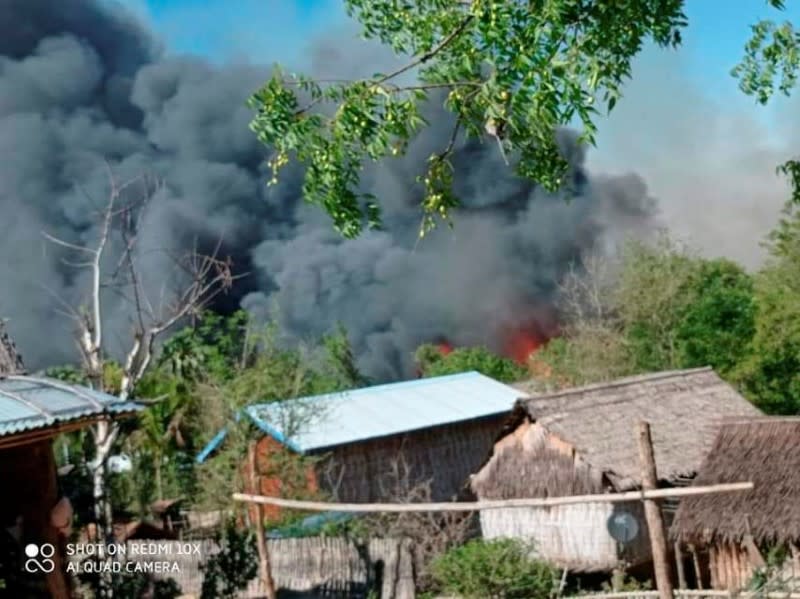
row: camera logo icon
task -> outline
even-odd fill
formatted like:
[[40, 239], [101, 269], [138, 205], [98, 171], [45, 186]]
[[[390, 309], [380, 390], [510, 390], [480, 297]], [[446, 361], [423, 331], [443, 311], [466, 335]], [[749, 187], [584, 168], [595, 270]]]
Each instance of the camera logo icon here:
[[26, 560], [24, 566], [25, 571], [29, 573], [50, 573], [54, 571], [55, 567], [55, 563], [53, 557], [55, 553], [55, 549], [54, 545], [46, 543], [41, 545], [30, 543], [24, 549]]

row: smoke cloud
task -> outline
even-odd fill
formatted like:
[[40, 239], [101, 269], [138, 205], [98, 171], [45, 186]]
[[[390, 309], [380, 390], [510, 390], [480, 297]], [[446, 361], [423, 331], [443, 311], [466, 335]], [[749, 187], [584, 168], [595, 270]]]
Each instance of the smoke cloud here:
[[[329, 331], [338, 321], [347, 328], [364, 372], [379, 380], [410, 374], [412, 350], [419, 344], [444, 336], [454, 344], [485, 344], [501, 350], [502, 332], [517, 324], [547, 328], [558, 281], [583, 254], [612, 249], [627, 235], [645, 235], [659, 224], [658, 210], [643, 179], [636, 175], [597, 175], [586, 170], [586, 155], [571, 131], [558, 134], [579, 194], [569, 203], [511, 175], [494, 143], [462, 143], [456, 155], [458, 192], [464, 203], [452, 231], [444, 227], [418, 244], [420, 191], [414, 181], [431, 150], [441, 147], [449, 135], [447, 118], [435, 104], [429, 108], [432, 125], [414, 145], [409, 156], [366, 169], [363, 186], [383, 200], [386, 228], [347, 242], [336, 235], [322, 211], [301, 201], [299, 168], [290, 168], [279, 185], [266, 188], [263, 164], [266, 154], [247, 127], [251, 116], [243, 102], [269, 74], [266, 68], [244, 65], [213, 66], [199, 59], [166, 57], [155, 38], [130, 15], [90, 0], [74, 0], [66, 10], [58, 0], [6, 0], [6, 12], [15, 19], [0, 21], [0, 200], [5, 213], [0, 223], [1, 278], [0, 310], [31, 368], [74, 360], [71, 325], [61, 307], [79, 302], [86, 285], [84, 275], [63, 262], [63, 255], [42, 239], [42, 230], [79, 244], [93, 238], [92, 207], [107, 187], [105, 159], [123, 178], [149, 172], [164, 180], [164, 187], [154, 196], [146, 225], [145, 247], [178, 249], [199, 239], [208, 242], [221, 236], [239, 271], [250, 273], [220, 308], [227, 310], [240, 305], [258, 315], [272, 314], [290, 339], [309, 339]], [[127, 304], [108, 296], [113, 306], [107, 316], [114, 338], [125, 339], [130, 316]], [[146, 259], [146, 278], [157, 286], [168, 276], [164, 260]], [[371, 53], [354, 59], [336, 65], [340, 73], [382, 60]], [[329, 45], [318, 51], [317, 68], [324, 70], [336, 58]]]

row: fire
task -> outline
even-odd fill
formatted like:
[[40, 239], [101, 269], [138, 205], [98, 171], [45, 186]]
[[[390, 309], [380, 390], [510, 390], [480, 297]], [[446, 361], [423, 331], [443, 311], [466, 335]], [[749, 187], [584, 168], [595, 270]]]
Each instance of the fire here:
[[512, 310], [511, 314], [524, 314], [520, 317], [507, 319], [495, 334], [500, 343], [501, 352], [518, 363], [527, 367], [533, 367], [532, 355], [550, 339], [558, 335], [558, 320], [553, 308], [548, 306], [540, 305], [529, 305], [516, 311]]
[[545, 340], [542, 336], [535, 332], [530, 330], [521, 329], [513, 332], [507, 337], [503, 353], [518, 363], [524, 365], [529, 364], [530, 356], [542, 346]]
[[444, 357], [449, 354], [453, 351], [453, 347], [448, 341], [443, 341], [437, 344], [439, 351]]

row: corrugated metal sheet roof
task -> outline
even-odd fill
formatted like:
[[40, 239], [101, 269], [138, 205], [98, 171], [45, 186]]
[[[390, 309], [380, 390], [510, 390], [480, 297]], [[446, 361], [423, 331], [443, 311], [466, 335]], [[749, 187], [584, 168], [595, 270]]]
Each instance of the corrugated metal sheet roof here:
[[260, 429], [295, 450], [302, 453], [349, 443], [499, 414], [510, 411], [521, 392], [475, 371], [459, 374], [370, 387], [338, 393], [256, 405], [246, 408], [246, 413]]
[[124, 402], [111, 395], [46, 377], [20, 376], [0, 377], [0, 437], [87, 417], [103, 414], [118, 414], [137, 411], [143, 408], [134, 402]]

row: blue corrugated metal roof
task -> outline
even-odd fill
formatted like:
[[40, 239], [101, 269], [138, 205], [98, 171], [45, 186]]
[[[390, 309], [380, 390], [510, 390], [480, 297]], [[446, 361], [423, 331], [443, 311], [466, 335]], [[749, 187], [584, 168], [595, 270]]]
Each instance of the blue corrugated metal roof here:
[[[295, 451], [302, 453], [364, 440], [489, 416], [508, 412], [523, 392], [476, 372], [467, 373], [375, 386], [338, 393], [253, 405], [244, 411], [260, 429]], [[224, 433], [216, 436], [198, 456], [198, 462], [203, 460], [223, 441]]]
[[112, 395], [46, 377], [15, 375], [0, 378], [0, 437], [87, 417], [105, 414], [117, 414], [137, 411], [143, 408], [134, 402], [124, 402]]

